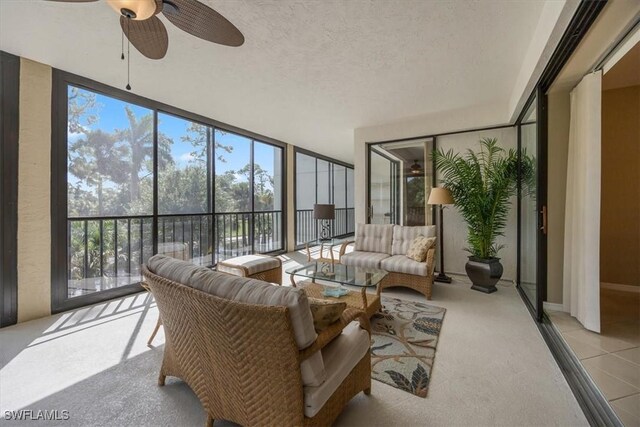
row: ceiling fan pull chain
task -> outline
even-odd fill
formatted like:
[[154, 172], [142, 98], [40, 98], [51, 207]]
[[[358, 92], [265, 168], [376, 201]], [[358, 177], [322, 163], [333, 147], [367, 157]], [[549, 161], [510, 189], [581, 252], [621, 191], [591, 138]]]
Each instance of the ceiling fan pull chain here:
[[127, 21], [127, 33], [128, 45], [127, 50], [128, 48], [127, 57], [127, 83], [126, 88], [127, 90], [131, 90], [130, 81], [130, 47], [131, 43], [129, 39], [129, 18]]
[[121, 33], [121, 60], [123, 60], [125, 59], [124, 52], [124, 29]]

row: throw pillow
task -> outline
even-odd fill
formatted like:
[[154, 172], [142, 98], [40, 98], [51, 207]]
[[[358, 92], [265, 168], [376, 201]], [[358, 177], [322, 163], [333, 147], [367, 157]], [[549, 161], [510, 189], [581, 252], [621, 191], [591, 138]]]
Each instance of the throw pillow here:
[[333, 323], [340, 319], [343, 312], [347, 306], [345, 302], [338, 302], [310, 297], [308, 298], [313, 320], [315, 330], [319, 332], [325, 329]]
[[406, 256], [411, 259], [418, 262], [424, 262], [426, 258], [428, 250], [435, 245], [436, 237], [429, 237], [429, 238], [419, 235], [412, 242]]

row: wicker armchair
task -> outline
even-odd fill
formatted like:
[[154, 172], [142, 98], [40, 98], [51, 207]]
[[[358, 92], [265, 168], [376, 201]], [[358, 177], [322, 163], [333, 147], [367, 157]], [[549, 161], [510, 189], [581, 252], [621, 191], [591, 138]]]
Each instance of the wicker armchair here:
[[[311, 345], [301, 350], [297, 344], [290, 311], [288, 306], [250, 304], [223, 298], [153, 273], [143, 265], [143, 273], [156, 300], [164, 324], [166, 340], [163, 360], [158, 381], [163, 386], [167, 375], [180, 378], [190, 386], [201, 402], [208, 416], [206, 425], [212, 425], [214, 419], [224, 419], [246, 426], [275, 425], [281, 426], [330, 425], [341, 412], [350, 399], [362, 390], [369, 395], [371, 384], [371, 366], [368, 337], [366, 339], [366, 353], [339, 384], [318, 412], [312, 417], [305, 416], [305, 401], [308, 389], [303, 384], [301, 363], [328, 349], [338, 341], [345, 327], [357, 328], [351, 321], [358, 320], [360, 327], [370, 333], [369, 321], [362, 311], [347, 309], [341, 319], [320, 333]], [[252, 282], [256, 280], [223, 275], [229, 278], [224, 286], [229, 285], [229, 280]], [[288, 292], [297, 289], [276, 287]], [[180, 277], [195, 277], [184, 274]], [[209, 272], [218, 275], [225, 273]]]

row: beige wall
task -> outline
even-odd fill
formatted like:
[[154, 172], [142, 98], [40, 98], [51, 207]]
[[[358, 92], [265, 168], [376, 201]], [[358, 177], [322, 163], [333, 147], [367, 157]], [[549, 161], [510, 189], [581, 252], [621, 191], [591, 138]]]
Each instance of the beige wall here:
[[601, 282], [640, 286], [640, 85], [625, 88], [608, 90], [602, 93], [602, 162], [600, 268]]
[[561, 304], [563, 299], [564, 229], [568, 149], [570, 118], [570, 99], [568, 90], [549, 93], [548, 100], [548, 163], [547, 206], [548, 210], [547, 259], [547, 302]]
[[51, 105], [52, 71], [51, 67], [21, 58], [20, 85], [19, 159], [18, 212], [18, 322], [24, 321], [49, 315], [51, 310], [51, 288], [50, 284], [51, 272], [50, 178], [51, 126]]

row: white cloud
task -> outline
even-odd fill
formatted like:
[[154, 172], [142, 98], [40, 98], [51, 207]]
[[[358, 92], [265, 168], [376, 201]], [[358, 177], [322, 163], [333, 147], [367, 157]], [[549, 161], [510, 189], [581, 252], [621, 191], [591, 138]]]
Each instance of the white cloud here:
[[71, 143], [77, 142], [79, 140], [85, 137], [86, 137], [86, 133], [82, 132], [68, 132], [68, 142]]
[[183, 164], [187, 164], [196, 158], [195, 157], [191, 152], [186, 152], [184, 153], [178, 157], [178, 163]]

